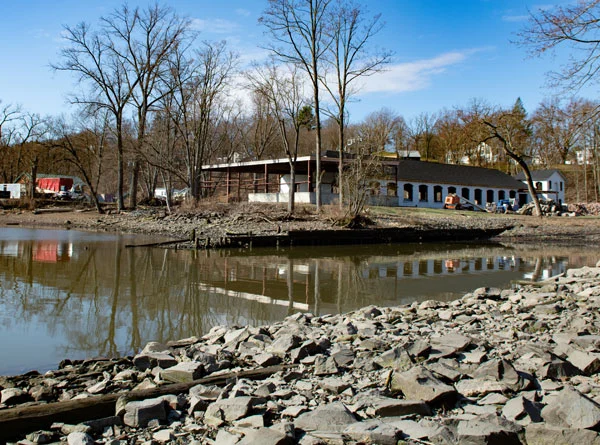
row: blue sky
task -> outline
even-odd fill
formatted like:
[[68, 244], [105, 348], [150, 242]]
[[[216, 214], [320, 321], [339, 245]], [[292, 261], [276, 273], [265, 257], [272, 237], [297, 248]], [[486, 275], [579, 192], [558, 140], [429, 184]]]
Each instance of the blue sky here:
[[[544, 98], [554, 93], [546, 87], [545, 73], [559, 65], [561, 58], [527, 58], [525, 50], [509, 42], [516, 39], [515, 33], [525, 25], [528, 11], [565, 2], [549, 1], [543, 4], [525, 0], [456, 0], [452, 1], [404, 0], [368, 0], [367, 4], [372, 13], [381, 12], [386, 25], [373, 44], [394, 51], [394, 57], [386, 72], [370, 77], [350, 107], [351, 121], [360, 121], [370, 112], [387, 107], [409, 120], [423, 112], [430, 113], [457, 106], [464, 106], [473, 98], [482, 99], [494, 105], [509, 106], [520, 96], [527, 110], [533, 111]], [[53, 73], [49, 64], [58, 61], [60, 48], [64, 44], [61, 35], [63, 25], [74, 25], [81, 21], [97, 23], [99, 17], [108, 14], [124, 2], [113, 0], [96, 1], [80, 0], [23, 0], [18, 2], [0, 1], [0, 39], [1, 43], [0, 99], [4, 103], [21, 104], [25, 110], [43, 115], [68, 113], [70, 109], [65, 103], [65, 97], [74, 87], [74, 78], [66, 73]], [[191, 18], [202, 40], [226, 40], [242, 57], [243, 62], [263, 59], [267, 53], [262, 48], [267, 38], [257, 20], [267, 4], [266, 0], [177, 0], [161, 3], [170, 5], [180, 14]], [[149, 2], [129, 1], [130, 6], [146, 6]]]

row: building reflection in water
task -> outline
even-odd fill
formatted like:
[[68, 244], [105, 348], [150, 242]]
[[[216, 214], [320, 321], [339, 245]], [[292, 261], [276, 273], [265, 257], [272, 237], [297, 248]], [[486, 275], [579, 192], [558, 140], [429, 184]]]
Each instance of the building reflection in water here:
[[28, 239], [22, 238], [0, 240], [0, 358], [0, 374], [31, 369], [50, 369], [65, 357], [82, 358], [99, 355], [113, 356], [134, 353], [150, 341], [163, 341], [203, 334], [216, 325], [260, 325], [279, 320], [296, 311], [309, 311], [316, 314], [341, 313], [369, 305], [396, 305], [429, 299], [450, 300], [480, 286], [509, 286], [512, 279], [543, 279], [562, 272], [569, 266], [593, 265], [596, 259], [582, 255], [580, 251], [520, 250], [501, 246], [429, 245], [407, 245], [272, 249], [248, 251], [187, 251], [124, 247], [125, 240], [115, 235], [93, 236], [70, 231], [68, 235], [58, 234], [55, 239]]

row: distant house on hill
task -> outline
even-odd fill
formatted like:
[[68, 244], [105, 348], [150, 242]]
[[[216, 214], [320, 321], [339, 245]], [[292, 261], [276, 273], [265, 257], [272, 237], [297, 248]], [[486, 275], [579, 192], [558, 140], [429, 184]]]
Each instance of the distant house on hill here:
[[[558, 169], [551, 169], [547, 170], [536, 170], [531, 172], [533, 182], [538, 195], [542, 199], [549, 200], [553, 200], [561, 203], [565, 201], [565, 190], [566, 180], [563, 174]], [[521, 172], [514, 177], [516, 179], [525, 183], [525, 175]]]
[[[381, 163], [381, 176], [368, 179], [371, 205], [443, 208], [445, 196], [454, 193], [481, 206], [504, 199], [517, 198], [521, 206], [529, 200], [523, 183], [498, 170], [469, 166], [443, 164], [413, 160], [382, 158]], [[275, 203], [288, 202], [290, 179], [290, 171], [287, 158], [266, 160], [206, 165], [202, 169], [208, 178], [202, 185], [203, 189], [214, 191], [218, 189], [224, 192], [226, 201], [247, 200], [253, 202], [268, 202]], [[297, 203], [315, 203], [315, 177], [316, 160], [314, 156], [304, 156], [298, 158], [295, 164], [296, 176], [296, 185], [295, 198]], [[322, 179], [321, 184], [322, 204], [330, 204], [336, 202], [339, 197], [337, 189], [337, 175], [339, 159], [332, 154], [321, 158]]]
[[[52, 192], [56, 193], [62, 191], [75, 191], [82, 192], [86, 184], [80, 178], [76, 176], [56, 174], [36, 174], [36, 188], [41, 192], [51, 193]], [[28, 173], [24, 173], [17, 178], [16, 182], [22, 184], [27, 184], [31, 182], [31, 175]]]

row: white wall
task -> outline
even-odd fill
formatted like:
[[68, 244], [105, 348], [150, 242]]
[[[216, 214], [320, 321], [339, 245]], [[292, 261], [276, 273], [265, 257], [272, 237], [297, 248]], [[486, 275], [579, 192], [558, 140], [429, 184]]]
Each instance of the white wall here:
[[10, 191], [10, 199], [19, 199], [25, 196], [26, 190], [26, 186], [23, 184], [11, 183], [9, 184], [0, 184], [0, 190], [5, 191]]
[[538, 191], [537, 186], [538, 182], [541, 184], [541, 193], [537, 194], [541, 199], [558, 201], [563, 202], [565, 201], [565, 184], [564, 180], [558, 172], [554, 172], [548, 179], [544, 181], [534, 181], [534, 185]]

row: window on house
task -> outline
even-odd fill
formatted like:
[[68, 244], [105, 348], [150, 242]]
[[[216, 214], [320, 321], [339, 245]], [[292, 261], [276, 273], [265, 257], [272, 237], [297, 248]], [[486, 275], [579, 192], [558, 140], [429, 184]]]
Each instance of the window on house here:
[[466, 187], [463, 187], [461, 196], [466, 199], [470, 199], [470, 189]]
[[411, 184], [404, 184], [404, 201], [413, 201], [413, 185]]
[[562, 181], [558, 184], [560, 184], [560, 191], [563, 191], [563, 182]]
[[506, 194], [504, 190], [500, 190], [498, 193], [498, 198], [499, 200], [503, 200], [506, 199]]
[[512, 190], [510, 191], [509, 192], [509, 196], [512, 200], [513, 199], [516, 197], [516, 191]]
[[390, 196], [397, 196], [397, 183], [393, 182], [391, 182], [387, 184], [387, 195]]
[[420, 185], [419, 188], [419, 201], [423, 202], [427, 202], [428, 200], [428, 186], [426, 185]]
[[482, 203], [482, 196], [483, 194], [481, 189], [475, 189], [474, 194], [475, 204], [481, 205]]
[[540, 182], [536, 182], [535, 185], [536, 190], [541, 191], [542, 189], [542, 183]]
[[548, 181], [548, 190], [552, 190], [553, 189], [552, 186], [552, 182], [550, 181]]
[[443, 201], [443, 197], [442, 192], [443, 194], [442, 187], [438, 185], [436, 186], [434, 186], [434, 202], [441, 202]]
[[451, 194], [456, 194], [456, 187], [451, 186], [451, 187], [448, 188], [448, 193]]
[[494, 190], [487, 190], [486, 197], [486, 202], [489, 203], [493, 203], [494, 201]]

